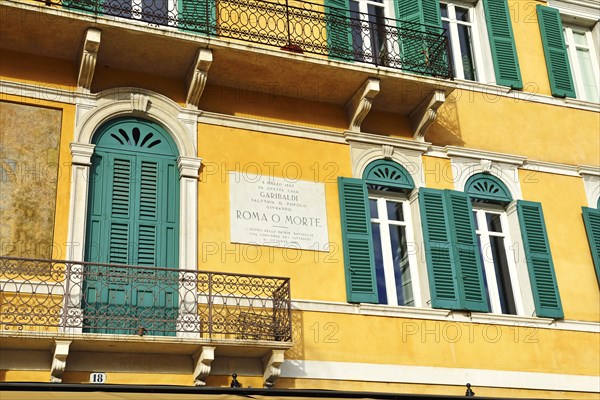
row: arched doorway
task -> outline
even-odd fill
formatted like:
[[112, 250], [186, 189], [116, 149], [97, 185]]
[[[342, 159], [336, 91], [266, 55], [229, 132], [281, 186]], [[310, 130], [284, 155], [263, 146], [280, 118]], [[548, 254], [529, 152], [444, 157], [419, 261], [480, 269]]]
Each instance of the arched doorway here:
[[[85, 260], [99, 264], [87, 268], [83, 285], [84, 332], [122, 334], [134, 334], [142, 327], [150, 335], [174, 335], [178, 309], [177, 271], [179, 266], [179, 174], [177, 166], [178, 150], [167, 131], [155, 123], [134, 117], [113, 119], [103, 125], [94, 133], [93, 142], [96, 146], [92, 158], [89, 187], [85, 250]], [[140, 266], [133, 269], [124, 265]]]

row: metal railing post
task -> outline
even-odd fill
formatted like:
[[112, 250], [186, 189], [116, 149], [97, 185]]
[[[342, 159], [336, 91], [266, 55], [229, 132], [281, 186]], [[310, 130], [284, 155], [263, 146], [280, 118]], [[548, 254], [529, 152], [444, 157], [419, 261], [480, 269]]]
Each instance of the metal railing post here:
[[209, 291], [208, 300], [208, 320], [209, 338], [212, 338], [213, 325], [212, 312], [213, 305], [212, 296], [212, 272], [208, 272], [208, 287]]

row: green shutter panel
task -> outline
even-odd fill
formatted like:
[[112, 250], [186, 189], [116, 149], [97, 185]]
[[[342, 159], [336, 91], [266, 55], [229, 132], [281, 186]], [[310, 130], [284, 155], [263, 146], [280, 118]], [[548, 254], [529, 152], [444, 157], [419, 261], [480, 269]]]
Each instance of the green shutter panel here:
[[338, 178], [341, 214], [342, 234], [344, 249], [344, 258], [348, 301], [356, 303], [361, 302], [378, 303], [378, 297], [374, 264], [374, 258], [368, 202], [368, 194], [365, 182], [361, 179], [343, 178]]
[[434, 34], [441, 34], [441, 28], [442, 26], [441, 21], [441, 17], [440, 4], [439, 0], [421, 0], [422, 8], [422, 12], [423, 18], [422, 23], [426, 24], [425, 31]]
[[600, 285], [600, 209], [594, 209], [586, 207], [582, 207], [583, 212], [583, 216], [591, 252], [596, 271], [598, 282]]
[[133, 164], [133, 159], [121, 156], [108, 158], [112, 160], [112, 191], [110, 192], [110, 222], [108, 263], [127, 264], [131, 262], [130, 257], [129, 246], [131, 242], [131, 219], [130, 217], [132, 201], [134, 196], [131, 179], [131, 175], [135, 168]]
[[327, 41], [329, 50], [329, 57], [333, 59], [350, 60], [354, 60], [354, 50], [352, 42], [352, 37], [350, 13], [350, 6], [348, 0], [324, 0], [326, 16]]
[[509, 86], [514, 89], [522, 89], [523, 87], [510, 16], [507, 0], [483, 0], [487, 26], [490, 43], [494, 64], [497, 85]]
[[482, 261], [480, 257], [479, 247], [476, 235], [474, 223], [471, 202], [467, 193], [454, 191], [445, 191], [450, 210], [451, 230], [453, 255], [453, 259], [457, 260], [459, 275], [458, 283], [460, 295], [464, 308], [473, 311], [489, 312], [489, 308], [482, 270]]
[[183, 30], [190, 31], [196, 33], [202, 33], [208, 35], [215, 35], [216, 19], [216, 6], [214, 0], [178, 0], [178, 6], [179, 14], [177, 19], [178, 21], [178, 27]]
[[105, 168], [105, 158], [95, 153], [92, 157], [92, 164], [90, 172], [90, 184], [88, 204], [88, 224], [86, 228], [86, 242], [85, 261], [107, 262], [106, 253], [106, 243], [104, 229], [104, 207], [106, 207], [106, 177], [103, 172]]
[[137, 223], [137, 238], [136, 242], [137, 258], [133, 263], [144, 266], [158, 266], [157, 252], [161, 252], [162, 248], [159, 238], [157, 238], [157, 225], [160, 220], [158, 205], [158, 166], [157, 162], [142, 160], [140, 163], [140, 172], [141, 174], [139, 182], [140, 186], [139, 207], [139, 220]]
[[537, 5], [536, 7], [548, 73], [551, 88], [553, 96], [562, 97], [576, 97], [575, 90], [570, 68], [568, 56], [563, 34], [563, 29], [559, 11], [553, 8], [545, 6]]
[[[441, 24], [440, 7], [439, 0], [396, 0], [395, 3], [398, 22], [398, 28], [406, 32], [414, 31], [418, 31], [438, 34], [442, 34]], [[428, 47], [431, 42], [425, 40], [417, 34], [415, 35], [400, 35], [399, 40], [403, 69], [411, 72], [422, 73], [426, 70]]]
[[542, 208], [540, 203], [520, 200], [517, 202], [518, 208], [518, 214], [532, 289], [537, 316], [541, 317], [558, 318], [564, 317], [559, 293], [555, 275], [553, 263], [545, 226]]
[[459, 297], [459, 291], [454, 262], [451, 251], [451, 242], [449, 224], [446, 217], [446, 205], [444, 191], [432, 189], [423, 188], [419, 189], [419, 201], [426, 253], [426, 257], [431, 295], [431, 304], [433, 308], [462, 309]]

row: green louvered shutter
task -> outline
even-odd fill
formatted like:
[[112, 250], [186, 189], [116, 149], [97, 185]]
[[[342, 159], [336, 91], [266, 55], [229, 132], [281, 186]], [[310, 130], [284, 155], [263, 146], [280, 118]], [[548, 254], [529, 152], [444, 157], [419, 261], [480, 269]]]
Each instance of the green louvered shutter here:
[[515, 43], [507, 0], [483, 0], [484, 7], [489, 38], [494, 64], [497, 85], [509, 86], [514, 89], [522, 89], [523, 87]]
[[[402, 59], [403, 69], [412, 72], [423, 73], [430, 69], [427, 65], [429, 45], [434, 42], [425, 40], [418, 33], [418, 31], [441, 35], [442, 32], [439, 0], [396, 0], [395, 3], [398, 22], [398, 28], [402, 30], [399, 38], [399, 42], [402, 54]], [[411, 31], [417, 31], [415, 36], [410, 34]]]
[[324, 0], [326, 16], [327, 40], [329, 51], [329, 58], [349, 61], [354, 59], [354, 51], [352, 41], [352, 35], [349, 0]]
[[586, 207], [582, 207], [583, 212], [583, 216], [589, 243], [590, 249], [595, 267], [599, 285], [600, 283], [600, 209], [594, 209]]
[[368, 194], [365, 182], [361, 179], [345, 178], [338, 178], [340, 202], [345, 271], [347, 287], [347, 297], [349, 302], [357, 303], [361, 302], [378, 303], [378, 297], [374, 264], [374, 258], [368, 202]]
[[558, 318], [564, 317], [559, 293], [548, 239], [546, 231], [541, 203], [519, 200], [517, 204], [520, 225], [531, 284], [537, 316], [541, 317]]
[[563, 29], [559, 11], [558, 10], [547, 6], [537, 5], [536, 7], [548, 73], [551, 88], [553, 96], [562, 97], [576, 97], [574, 85], [571, 73], [567, 51], [563, 35]]
[[121, 155], [114, 157], [112, 155], [108, 158], [112, 160], [112, 182], [109, 201], [110, 206], [109, 217], [110, 223], [108, 260], [104, 262], [123, 264], [127, 264], [131, 262], [129, 258], [130, 253], [129, 246], [132, 242], [131, 233], [131, 225], [132, 199], [135, 195], [133, 192], [131, 175], [135, 169], [133, 157], [128, 157]]
[[178, 0], [178, 7], [179, 13], [177, 21], [180, 29], [197, 33], [202, 33], [208, 35], [215, 35], [216, 31], [216, 7], [215, 0]]
[[445, 193], [450, 211], [452, 243], [453, 249], [453, 258], [458, 261], [459, 279], [458, 278], [460, 297], [464, 308], [473, 311], [489, 312], [489, 307], [482, 272], [482, 261], [480, 258], [479, 246], [477, 241], [474, 223], [472, 216], [472, 209], [471, 202], [467, 193], [455, 191], [445, 191]]
[[422, 188], [419, 191], [419, 201], [424, 238], [432, 307], [450, 309], [462, 309], [459, 297], [459, 291], [454, 261], [451, 250], [450, 226], [446, 216], [447, 210], [444, 191], [432, 189]]

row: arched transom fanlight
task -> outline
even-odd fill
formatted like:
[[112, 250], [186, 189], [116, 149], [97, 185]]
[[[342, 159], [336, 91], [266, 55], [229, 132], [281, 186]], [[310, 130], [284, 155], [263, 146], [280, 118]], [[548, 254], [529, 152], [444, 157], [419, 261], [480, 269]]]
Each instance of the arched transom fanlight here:
[[101, 126], [95, 136], [93, 141], [99, 148], [106, 148], [126, 150], [133, 150], [137, 152], [145, 152], [154, 154], [173, 155], [178, 155], [176, 146], [164, 129], [157, 124], [152, 122], [132, 117], [113, 119]]
[[504, 183], [499, 179], [489, 174], [479, 173], [469, 178], [465, 186], [465, 192], [469, 194], [469, 196], [475, 199], [502, 202], [512, 202], [512, 197], [510, 192]]
[[384, 160], [377, 160], [370, 163], [365, 170], [363, 174], [363, 178], [366, 182], [370, 189], [381, 190], [405, 189], [410, 190], [414, 189], [415, 186], [412, 178], [406, 169], [394, 161]]

